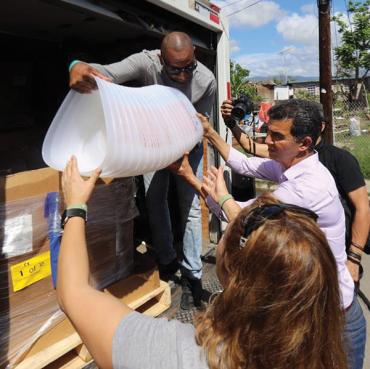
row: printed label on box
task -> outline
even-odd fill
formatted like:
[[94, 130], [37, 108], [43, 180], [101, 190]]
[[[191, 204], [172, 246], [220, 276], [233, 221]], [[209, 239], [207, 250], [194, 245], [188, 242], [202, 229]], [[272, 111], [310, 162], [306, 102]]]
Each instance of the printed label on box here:
[[4, 239], [2, 247], [2, 253], [8, 258], [24, 254], [28, 252], [32, 251], [32, 239], [33, 235], [32, 224], [32, 214], [25, 214], [17, 217], [6, 219], [4, 225]]
[[11, 271], [11, 275], [13, 286], [14, 292], [18, 291], [34, 283], [51, 275], [50, 252], [48, 251], [10, 267]]

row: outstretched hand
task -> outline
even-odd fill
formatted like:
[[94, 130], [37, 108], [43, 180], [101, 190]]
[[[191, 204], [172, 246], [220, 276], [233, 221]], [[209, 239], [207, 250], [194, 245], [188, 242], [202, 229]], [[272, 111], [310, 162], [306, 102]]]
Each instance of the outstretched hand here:
[[65, 203], [67, 207], [74, 204], [85, 204], [89, 199], [93, 191], [96, 181], [101, 173], [101, 169], [96, 169], [88, 179], [84, 180], [81, 176], [78, 169], [77, 160], [75, 156], [72, 156], [68, 162], [63, 172], [62, 179], [62, 185]]
[[224, 166], [220, 166], [218, 169], [213, 166], [207, 171], [207, 176], [203, 179], [202, 190], [206, 192], [210, 196], [212, 197], [214, 201], [219, 202], [220, 198], [229, 193], [228, 192], [224, 178], [223, 174], [224, 170]]
[[168, 168], [171, 172], [175, 174], [185, 178], [189, 178], [194, 175], [195, 175], [192, 168], [191, 167], [189, 161], [189, 152], [186, 152], [182, 158], [181, 158], [177, 161], [169, 165]]
[[208, 134], [211, 133], [212, 129], [213, 129], [210, 123], [208, 118], [205, 116], [199, 113], [195, 113], [202, 124], [204, 133], [204, 135], [206, 138]]
[[86, 63], [80, 62], [73, 66], [70, 72], [70, 82], [69, 84], [70, 88], [80, 93], [89, 93], [93, 90], [97, 89], [97, 85], [94, 77], [98, 77], [104, 80], [108, 81], [112, 81], [110, 78], [99, 72], [99, 71]]

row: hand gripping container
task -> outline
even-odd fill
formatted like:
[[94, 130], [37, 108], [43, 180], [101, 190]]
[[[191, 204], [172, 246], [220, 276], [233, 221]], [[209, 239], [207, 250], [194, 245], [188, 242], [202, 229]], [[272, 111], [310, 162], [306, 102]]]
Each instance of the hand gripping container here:
[[102, 170], [101, 177], [127, 177], [146, 173], [164, 168], [178, 159], [186, 152], [191, 150], [202, 138], [203, 132], [202, 126], [191, 103], [183, 93], [174, 88], [158, 85], [136, 88], [124, 87], [96, 78], [98, 89], [89, 94], [80, 94], [71, 90], [67, 95], [56, 115], [47, 133], [43, 144], [42, 155], [45, 162], [51, 167], [62, 171], [71, 155], [76, 155], [81, 174], [88, 175], [99, 166]]

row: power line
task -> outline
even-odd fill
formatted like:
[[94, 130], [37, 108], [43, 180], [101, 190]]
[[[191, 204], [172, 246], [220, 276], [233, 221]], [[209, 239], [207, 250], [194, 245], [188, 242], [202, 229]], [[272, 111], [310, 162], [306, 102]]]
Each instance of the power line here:
[[238, 10], [226, 15], [228, 17], [229, 17], [236, 14], [240, 12], [257, 4], [265, 0], [259, 0], [251, 4], [249, 4], [249, 5]]
[[222, 10], [223, 9], [227, 7], [243, 1], [247, 1], [245, 0], [237, 0], [232, 2], [225, 4], [227, 5], [222, 6]]

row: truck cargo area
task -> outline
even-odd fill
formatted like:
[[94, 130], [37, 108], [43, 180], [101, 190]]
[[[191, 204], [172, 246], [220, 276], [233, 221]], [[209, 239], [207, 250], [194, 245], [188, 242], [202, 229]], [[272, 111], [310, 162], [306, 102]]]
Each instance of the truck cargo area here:
[[[142, 50], [159, 48], [161, 39], [166, 32], [175, 30], [184, 31], [190, 34], [197, 48], [196, 57], [209, 68], [215, 72], [217, 37], [216, 33], [156, 6], [144, 1], [83, 1], [31, 0], [26, 3], [19, 0], [6, 0], [0, 3], [0, 46], [1, 52], [0, 64], [3, 74], [0, 84], [0, 175], [8, 174], [45, 167], [40, 154], [43, 138], [59, 106], [68, 91], [68, 65], [75, 58], [89, 62], [108, 63], [120, 60], [131, 54]], [[135, 86], [135, 80], [130, 85]]]

